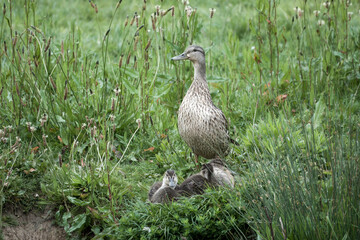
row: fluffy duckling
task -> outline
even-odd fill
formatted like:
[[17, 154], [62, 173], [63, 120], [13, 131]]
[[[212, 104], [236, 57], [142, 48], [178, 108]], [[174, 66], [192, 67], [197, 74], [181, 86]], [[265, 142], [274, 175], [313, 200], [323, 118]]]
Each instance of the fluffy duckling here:
[[213, 166], [209, 164], [204, 164], [200, 172], [189, 177], [177, 188], [178, 190], [182, 191], [183, 195], [187, 196], [198, 195], [203, 194], [205, 189], [208, 187], [216, 186], [217, 185], [216, 181], [213, 176]]
[[150, 190], [148, 194], [148, 200], [154, 203], [159, 203], [168, 202], [168, 201], [173, 199], [173, 198], [177, 197], [178, 194], [177, 194], [175, 189], [177, 185], [178, 179], [176, 174], [174, 170], [167, 170], [164, 174], [164, 176], [162, 182], [158, 182], [154, 183]]
[[224, 185], [229, 186], [233, 188], [235, 184], [235, 180], [232, 174], [229, 169], [225, 166], [224, 162], [219, 158], [214, 158], [216, 159], [212, 159], [208, 164], [212, 165], [213, 167], [213, 176], [219, 184], [219, 185], [224, 186]]
[[205, 52], [203, 48], [195, 45], [192, 45], [186, 48], [185, 52], [178, 56], [171, 58], [175, 61], [180, 60], [189, 60], [192, 62], [194, 69], [194, 79], [181, 104], [178, 113], [178, 126], [179, 132], [182, 138], [192, 150], [195, 155], [196, 163], [199, 156], [209, 159], [215, 158], [216, 156], [225, 157], [228, 153], [230, 139], [228, 133], [228, 125], [227, 120], [222, 111], [213, 104], [206, 78]]

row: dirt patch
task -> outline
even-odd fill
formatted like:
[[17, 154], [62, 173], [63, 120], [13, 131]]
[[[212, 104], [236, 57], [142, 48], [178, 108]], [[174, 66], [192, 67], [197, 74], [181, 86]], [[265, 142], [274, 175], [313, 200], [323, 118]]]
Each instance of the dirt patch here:
[[[8, 219], [3, 222], [3, 226], [2, 231], [4, 240], [59, 240], [66, 239], [66, 234], [64, 230], [59, 226], [55, 225], [54, 216], [54, 212], [49, 208], [42, 210], [36, 210], [26, 213], [25, 214], [21, 208], [9, 208], [4, 210], [3, 215], [3, 219]], [[0, 237], [1, 240], [1, 234]]]

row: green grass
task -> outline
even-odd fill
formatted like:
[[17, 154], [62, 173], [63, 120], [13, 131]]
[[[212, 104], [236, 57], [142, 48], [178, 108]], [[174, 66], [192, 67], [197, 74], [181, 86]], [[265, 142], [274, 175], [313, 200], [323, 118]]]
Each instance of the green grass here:
[[[1, 210], [8, 205], [20, 206], [27, 211], [45, 204], [56, 206], [56, 220], [72, 238], [117, 239], [176, 239], [181, 236], [190, 239], [206, 239], [210, 235], [217, 239], [257, 238], [262, 239], [334, 239], [354, 239], [360, 235], [359, 139], [360, 101], [360, 29], [359, 2], [333, 1], [327, 9], [321, 1], [227, 1], [223, 3], [208, 1], [191, 1], [193, 12], [186, 12], [182, 1], [92, 1], [85, 1], [11, 0], [4, 3], [0, 23], [0, 176]], [[234, 190], [211, 190], [204, 195], [163, 206], [146, 203], [148, 189], [154, 181], [158, 181], [166, 169], [175, 169], [181, 181], [195, 172], [192, 152], [181, 139], [176, 128], [178, 107], [191, 82], [193, 73], [191, 62], [174, 63], [169, 60], [184, 50], [188, 44], [202, 45], [207, 53], [207, 76], [213, 101], [229, 119], [231, 136], [241, 144], [233, 147], [226, 161], [238, 180]], [[211, 19], [209, 8], [217, 9]], [[156, 16], [156, 5], [161, 6]], [[315, 17], [314, 10], [321, 10]]]

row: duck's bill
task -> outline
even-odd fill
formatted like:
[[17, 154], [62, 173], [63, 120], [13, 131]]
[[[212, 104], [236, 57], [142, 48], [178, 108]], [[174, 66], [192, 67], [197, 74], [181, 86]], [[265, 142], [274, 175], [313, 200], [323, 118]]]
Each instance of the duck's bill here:
[[172, 179], [171, 178], [169, 185], [171, 188], [175, 188], [176, 186], [176, 184], [174, 180]]
[[176, 56], [172, 58], [171, 59], [171, 60], [176, 61], [180, 60], [184, 60], [188, 59], [188, 58], [185, 53], [181, 53], [183, 54]]

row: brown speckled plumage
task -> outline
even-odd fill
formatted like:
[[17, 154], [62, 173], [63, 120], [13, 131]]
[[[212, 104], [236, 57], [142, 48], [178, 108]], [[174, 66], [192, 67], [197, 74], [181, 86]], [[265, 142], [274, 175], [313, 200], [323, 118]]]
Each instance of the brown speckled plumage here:
[[208, 159], [214, 158], [218, 156], [223, 157], [227, 155], [229, 146], [229, 138], [227, 128], [227, 121], [222, 111], [213, 104], [206, 78], [205, 52], [201, 47], [192, 45], [187, 48], [184, 53], [176, 57], [172, 58], [172, 60], [188, 60], [192, 61], [194, 68], [194, 79], [181, 104], [178, 113], [178, 127], [180, 135], [192, 150], [196, 156], [201, 156]]

